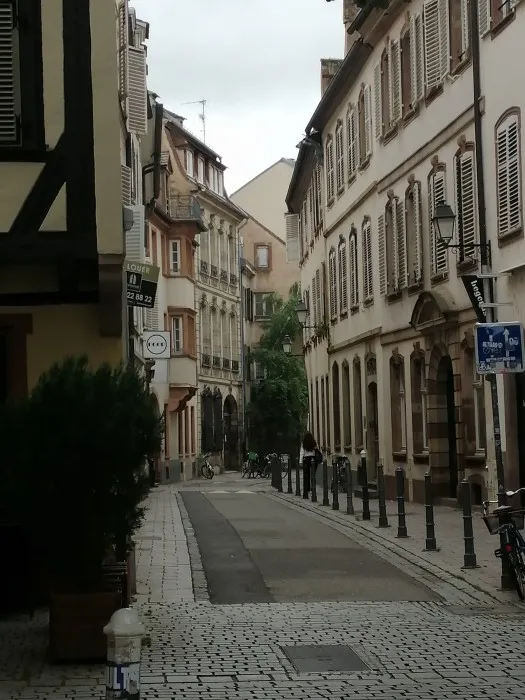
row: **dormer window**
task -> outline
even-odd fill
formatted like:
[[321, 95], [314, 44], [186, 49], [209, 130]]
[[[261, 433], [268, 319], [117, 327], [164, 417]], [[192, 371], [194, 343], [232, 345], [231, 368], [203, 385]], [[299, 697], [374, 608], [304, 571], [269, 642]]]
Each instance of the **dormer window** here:
[[185, 168], [187, 173], [189, 177], [194, 177], [194, 155], [192, 151], [186, 148], [185, 153]]
[[205, 162], [203, 157], [199, 156], [198, 158], [197, 165], [198, 167], [197, 172], [197, 176], [198, 182], [205, 184], [205, 176], [204, 178], [205, 171]]

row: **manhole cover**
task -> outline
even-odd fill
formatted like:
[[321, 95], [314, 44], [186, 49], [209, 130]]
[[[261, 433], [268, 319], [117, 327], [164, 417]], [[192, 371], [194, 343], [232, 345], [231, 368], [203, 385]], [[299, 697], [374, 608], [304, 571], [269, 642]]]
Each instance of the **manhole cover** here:
[[295, 646], [283, 646], [282, 650], [299, 673], [312, 673], [335, 672], [354, 673], [371, 670], [359, 655], [346, 645], [299, 645]]

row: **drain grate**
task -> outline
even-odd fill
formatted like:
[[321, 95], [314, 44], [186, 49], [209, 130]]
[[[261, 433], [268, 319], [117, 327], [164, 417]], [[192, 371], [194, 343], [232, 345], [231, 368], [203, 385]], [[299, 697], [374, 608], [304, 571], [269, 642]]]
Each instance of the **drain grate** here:
[[282, 646], [282, 650], [293, 665], [298, 673], [320, 673], [331, 672], [354, 673], [372, 670], [355, 651], [346, 645], [298, 645], [296, 646]]

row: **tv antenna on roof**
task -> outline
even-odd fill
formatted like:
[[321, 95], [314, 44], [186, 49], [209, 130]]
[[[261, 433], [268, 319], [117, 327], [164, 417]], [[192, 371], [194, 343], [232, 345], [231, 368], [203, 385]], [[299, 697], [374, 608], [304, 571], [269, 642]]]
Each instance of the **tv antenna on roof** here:
[[201, 104], [202, 110], [199, 116], [202, 123], [203, 142], [206, 143], [206, 106], [207, 102], [206, 98], [201, 100], [184, 103], [182, 105]]

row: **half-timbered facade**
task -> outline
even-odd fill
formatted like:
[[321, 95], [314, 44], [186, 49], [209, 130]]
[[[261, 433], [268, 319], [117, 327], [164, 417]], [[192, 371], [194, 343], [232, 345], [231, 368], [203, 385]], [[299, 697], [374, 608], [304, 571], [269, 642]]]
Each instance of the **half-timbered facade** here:
[[0, 383], [2, 398], [24, 395], [51, 364], [70, 354], [87, 353], [93, 363], [121, 361], [125, 354], [123, 267], [125, 240], [123, 222], [122, 173], [128, 128], [132, 126], [122, 107], [128, 96], [119, 91], [119, 44], [117, 38], [121, 24], [118, 3], [93, 0], [0, 0]]

